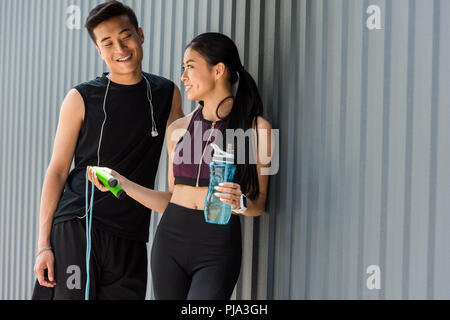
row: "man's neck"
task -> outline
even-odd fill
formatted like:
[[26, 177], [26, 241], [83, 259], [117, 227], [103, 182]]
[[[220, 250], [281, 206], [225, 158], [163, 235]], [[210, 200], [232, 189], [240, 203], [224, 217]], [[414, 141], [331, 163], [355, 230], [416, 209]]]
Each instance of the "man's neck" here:
[[113, 72], [111, 72], [106, 76], [113, 82], [119, 84], [127, 85], [131, 85], [139, 83], [142, 79], [142, 69], [141, 71], [140, 69], [135, 72], [127, 74], [117, 74]]

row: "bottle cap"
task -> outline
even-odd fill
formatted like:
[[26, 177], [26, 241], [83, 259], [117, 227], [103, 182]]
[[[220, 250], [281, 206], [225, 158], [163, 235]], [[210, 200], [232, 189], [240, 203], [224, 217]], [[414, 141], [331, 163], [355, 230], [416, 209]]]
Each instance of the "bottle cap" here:
[[211, 143], [212, 148], [213, 146], [214, 152], [212, 161], [215, 162], [224, 162], [233, 164], [234, 162], [234, 155], [233, 148], [232, 144], [228, 144], [227, 147], [227, 152], [224, 151], [214, 143]]

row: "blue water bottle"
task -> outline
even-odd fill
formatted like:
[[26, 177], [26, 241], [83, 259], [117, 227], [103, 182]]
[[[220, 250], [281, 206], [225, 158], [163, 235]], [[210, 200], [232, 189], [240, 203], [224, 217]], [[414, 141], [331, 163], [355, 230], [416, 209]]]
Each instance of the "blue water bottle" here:
[[232, 213], [232, 206], [228, 204], [223, 203], [219, 198], [214, 195], [216, 186], [223, 182], [233, 182], [236, 167], [234, 164], [234, 154], [232, 145], [228, 144], [226, 153], [215, 144], [211, 142], [211, 145], [214, 149], [213, 159], [209, 165], [210, 173], [210, 179], [209, 186], [205, 202], [204, 211], [205, 221], [209, 223], [220, 224], [224, 225], [228, 223]]

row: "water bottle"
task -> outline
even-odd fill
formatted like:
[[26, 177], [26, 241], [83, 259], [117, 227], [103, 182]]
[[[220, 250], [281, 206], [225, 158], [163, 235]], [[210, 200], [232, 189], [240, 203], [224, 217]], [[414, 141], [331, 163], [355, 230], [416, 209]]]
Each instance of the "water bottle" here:
[[232, 206], [224, 203], [219, 198], [214, 195], [216, 186], [223, 182], [232, 182], [235, 174], [236, 168], [234, 164], [234, 154], [232, 145], [228, 143], [227, 152], [222, 151], [215, 143], [210, 143], [214, 150], [213, 159], [209, 165], [210, 173], [209, 187], [205, 201], [204, 212], [205, 222], [224, 225], [228, 223], [232, 213]]

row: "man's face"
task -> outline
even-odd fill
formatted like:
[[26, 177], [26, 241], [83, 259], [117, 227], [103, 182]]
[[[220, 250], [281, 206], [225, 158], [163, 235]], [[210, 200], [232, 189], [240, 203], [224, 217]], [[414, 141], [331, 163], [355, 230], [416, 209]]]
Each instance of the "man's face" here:
[[137, 31], [126, 15], [112, 18], [99, 24], [93, 31], [96, 39], [97, 51], [113, 73], [122, 75], [132, 73], [141, 68], [141, 64], [143, 57], [142, 45], [144, 41], [144, 36], [141, 28]]

